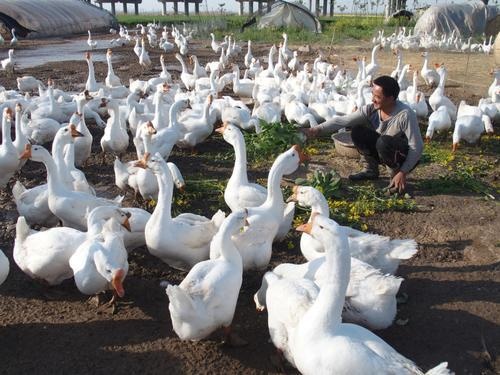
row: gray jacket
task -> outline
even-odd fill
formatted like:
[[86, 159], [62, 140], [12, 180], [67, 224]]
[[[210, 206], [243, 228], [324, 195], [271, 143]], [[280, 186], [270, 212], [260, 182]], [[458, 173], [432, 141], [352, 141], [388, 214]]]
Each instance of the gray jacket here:
[[337, 116], [317, 126], [321, 134], [336, 132], [340, 129], [345, 127], [349, 128], [355, 125], [366, 125], [371, 127], [376, 130], [379, 134], [384, 135], [396, 136], [401, 132], [405, 134], [408, 141], [409, 149], [407, 158], [400, 169], [406, 173], [412, 170], [421, 157], [423, 149], [423, 141], [415, 112], [407, 105], [397, 100], [396, 105], [388, 120], [382, 121], [378, 110], [375, 110], [373, 104], [369, 104], [350, 114], [343, 116]]

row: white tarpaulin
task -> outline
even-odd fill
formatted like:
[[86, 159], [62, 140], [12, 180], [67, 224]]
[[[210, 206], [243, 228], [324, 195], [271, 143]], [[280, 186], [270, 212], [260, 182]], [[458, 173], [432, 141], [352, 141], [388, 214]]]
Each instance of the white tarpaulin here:
[[112, 14], [93, 5], [84, 1], [78, 0], [0, 0], [0, 22], [5, 30], [9, 30], [15, 26], [19, 35], [23, 36], [28, 32], [28, 38], [35, 38], [53, 36], [61, 36], [80, 33], [84, 33], [88, 30], [109, 30], [109, 27], [117, 27], [117, 20]]
[[289, 27], [304, 28], [314, 32], [321, 33], [321, 26], [319, 20], [305, 8], [297, 4], [291, 3], [284, 1], [276, 1], [272, 6], [270, 11], [261, 17], [258, 23], [258, 28], [273, 27]]
[[462, 37], [467, 37], [473, 35], [482, 34], [486, 29], [488, 22], [496, 18], [499, 10], [494, 6], [485, 5], [482, 1], [471, 1], [473, 2], [455, 4], [435, 5], [426, 10], [418, 20], [414, 29], [416, 34], [429, 34], [436, 32], [439, 34], [448, 34], [454, 31], [458, 35]]

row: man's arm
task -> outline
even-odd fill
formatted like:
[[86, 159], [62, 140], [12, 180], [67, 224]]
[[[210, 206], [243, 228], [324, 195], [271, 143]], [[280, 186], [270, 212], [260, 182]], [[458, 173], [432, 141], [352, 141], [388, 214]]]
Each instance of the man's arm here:
[[414, 168], [417, 163], [420, 159], [423, 151], [423, 141], [417, 119], [416, 114], [412, 111], [407, 111], [407, 125], [405, 130], [405, 134], [408, 140], [408, 144], [409, 148], [407, 157], [400, 170], [406, 174]]
[[331, 119], [320, 124], [312, 129], [314, 129], [314, 135], [327, 135], [336, 132], [342, 128], [346, 127], [349, 128], [355, 125], [362, 124], [367, 124], [368, 122], [366, 115], [361, 112], [363, 111], [359, 110], [350, 114], [342, 116], [335, 116]]

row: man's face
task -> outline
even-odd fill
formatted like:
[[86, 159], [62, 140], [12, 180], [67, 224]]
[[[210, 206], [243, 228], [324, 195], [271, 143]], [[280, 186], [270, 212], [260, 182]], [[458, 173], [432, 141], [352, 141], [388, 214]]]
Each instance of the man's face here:
[[388, 105], [390, 106], [394, 101], [393, 97], [391, 96], [388, 97], [384, 96], [382, 87], [378, 86], [379, 85], [374, 84], [372, 88], [372, 104], [373, 102], [375, 110], [381, 109], [385, 109]]

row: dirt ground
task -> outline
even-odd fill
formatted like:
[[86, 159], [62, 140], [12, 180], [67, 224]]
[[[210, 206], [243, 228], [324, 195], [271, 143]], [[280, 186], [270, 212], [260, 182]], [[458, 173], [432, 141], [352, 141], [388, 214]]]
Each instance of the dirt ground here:
[[[9, 190], [0, 193], [0, 246], [11, 261], [11, 273], [0, 289], [0, 373], [27, 373], [75, 374], [128, 373], [167, 374], [177, 373], [244, 374], [280, 373], [269, 360], [274, 351], [267, 328], [267, 315], [256, 313], [252, 297], [259, 287], [263, 272], [245, 272], [234, 320], [235, 329], [250, 343], [244, 348], [230, 348], [220, 344], [221, 335], [216, 334], [198, 343], [180, 341], [172, 330], [166, 294], [159, 284], [162, 279], [178, 284], [186, 274], [170, 268], [149, 254], [145, 246], [130, 254], [130, 271], [124, 283], [126, 294], [115, 316], [107, 308], [90, 305], [70, 280], [50, 289], [41, 286], [22, 273], [12, 260], [17, 212]], [[500, 224], [498, 203], [468, 192], [450, 195], [435, 195], [417, 188], [413, 196], [419, 208], [411, 213], [390, 212], [376, 215], [366, 221], [371, 232], [401, 238], [414, 238], [419, 244], [419, 254], [400, 266], [398, 273], [405, 279], [400, 290], [408, 295], [408, 302], [399, 306], [397, 319], [408, 320], [407, 324], [393, 326], [377, 333], [401, 353], [426, 370], [445, 360], [457, 374], [500, 374]], [[493, 56], [433, 52], [431, 62], [445, 62], [449, 71], [447, 93], [455, 103], [464, 98], [474, 104], [484, 95], [491, 81], [488, 71], [494, 66]], [[60, 88], [77, 91], [82, 89], [88, 74], [82, 51], [82, 61], [50, 63], [36, 68], [17, 71], [19, 75], [32, 75], [43, 80], [52, 77]], [[143, 72], [131, 47], [114, 48], [115, 71], [125, 83], [129, 77], [144, 79], [160, 73], [159, 52], [149, 52], [155, 66], [151, 71]], [[222, 181], [231, 175], [232, 163], [216, 164], [184, 152], [174, 151], [172, 157], [186, 176], [201, 168]], [[83, 172], [99, 192], [118, 195], [111, 164], [103, 167], [94, 155]], [[333, 147], [322, 149], [310, 165], [335, 168], [343, 178], [358, 167], [357, 160], [336, 156]], [[370, 45], [352, 41], [346, 41], [331, 52], [325, 45], [321, 50], [335, 62], [344, 61], [350, 68], [354, 67], [351, 56], [370, 55]], [[274, 246], [270, 268], [284, 262], [304, 262], [297, 246], [289, 251], [284, 243]], [[41, 164], [29, 162], [17, 177], [30, 187], [44, 181], [45, 171]], [[426, 164], [419, 167], [412, 176], [412, 184], [437, 177], [443, 171], [434, 165]], [[198, 42], [193, 47], [202, 64], [214, 57], [207, 41]], [[226, 151], [231, 147], [215, 136], [201, 146], [198, 153], [216, 148]], [[396, 61], [388, 50], [381, 53], [383, 73], [389, 73]], [[405, 52], [405, 59], [420, 70], [421, 58], [417, 52]], [[15, 88], [15, 79], [0, 71], [0, 84], [9, 89]], [[485, 156], [496, 163], [497, 168], [490, 177], [498, 182], [498, 148]], [[96, 63], [97, 80], [103, 81], [106, 74], [105, 63]], [[48, 41], [22, 41], [19, 48], [33, 48]], [[254, 55], [265, 56], [269, 45], [254, 45]], [[94, 149], [99, 150], [98, 140], [102, 132], [90, 123], [94, 136]], [[304, 60], [312, 61], [319, 49], [313, 46], [310, 53], [298, 55]], [[252, 178], [266, 176], [266, 171], [252, 171]], [[167, 58], [169, 67], [179, 65], [170, 54]], [[6, 55], [7, 46], [0, 46], [0, 59]], [[474, 147], [463, 147], [460, 152], [475, 152]], [[297, 373], [293, 368], [287, 366], [286, 373]], [[131, 147], [126, 158], [133, 159]], [[381, 186], [387, 183], [386, 175], [380, 182]], [[128, 196], [126, 205], [134, 204]], [[296, 237], [290, 239], [297, 245]]]

